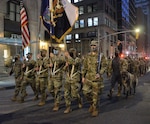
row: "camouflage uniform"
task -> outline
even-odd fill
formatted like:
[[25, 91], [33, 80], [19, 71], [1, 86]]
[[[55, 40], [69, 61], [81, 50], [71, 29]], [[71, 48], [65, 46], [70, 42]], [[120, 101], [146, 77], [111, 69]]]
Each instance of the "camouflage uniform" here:
[[64, 87], [64, 95], [66, 106], [66, 111], [65, 109], [64, 113], [69, 113], [71, 110], [70, 105], [71, 107], [71, 98], [76, 98], [78, 101], [78, 107], [81, 108], [82, 108], [82, 102], [81, 97], [79, 93], [80, 79], [80, 73], [81, 63], [81, 59], [77, 57], [76, 56], [76, 49], [72, 48], [69, 51], [69, 53], [67, 53], [66, 58], [66, 65], [65, 69], [66, 73], [66, 79]]
[[17, 95], [18, 97], [20, 90], [21, 92], [21, 83], [22, 71], [22, 67], [23, 63], [21, 62], [20, 57], [21, 56], [17, 55], [15, 57], [15, 62], [12, 67], [10, 74], [10, 76], [13, 72], [14, 73], [15, 79], [15, 91], [14, 95], [11, 99], [12, 101], [16, 101], [17, 99]]
[[32, 60], [31, 56], [32, 58], [32, 53], [28, 53], [27, 55], [28, 59], [28, 61], [25, 61], [23, 67], [24, 65], [26, 66], [22, 68], [24, 69], [23, 79], [22, 80], [21, 91], [22, 89], [21, 94], [21, 99], [19, 100], [21, 103], [24, 102], [24, 99], [26, 95], [26, 88], [28, 84], [30, 85], [36, 97], [37, 92], [36, 89], [35, 75], [34, 72], [35, 63], [37, 63], [33, 60]]
[[39, 104], [38, 105], [40, 106], [45, 105], [46, 97], [46, 90], [48, 82], [48, 69], [49, 65], [47, 64], [49, 64], [49, 60], [46, 56], [47, 51], [45, 50], [41, 50], [41, 55], [42, 57], [37, 61], [36, 66], [37, 70], [36, 68], [37, 72], [36, 77], [36, 90], [39, 91], [37, 92], [41, 94], [41, 100]]
[[53, 111], [57, 111], [59, 110], [59, 106], [61, 98], [61, 92], [62, 84], [63, 74], [63, 70], [62, 70], [64, 66], [65, 62], [65, 57], [61, 54], [59, 49], [58, 48], [56, 49], [60, 52], [56, 55], [55, 55], [52, 53], [51, 52], [50, 59], [50, 80], [48, 82], [48, 89], [50, 93], [51, 93], [54, 98], [54, 104]]
[[[107, 63], [105, 58], [101, 53], [100, 55], [100, 59], [98, 60], [99, 56], [98, 58], [99, 54], [97, 52], [98, 42], [96, 41], [92, 41], [91, 44], [91, 52], [87, 55], [85, 56], [83, 64], [82, 73], [83, 90], [83, 93], [87, 99], [87, 100], [91, 102], [91, 107], [90, 105], [89, 112], [91, 112], [93, 117], [98, 115], [98, 107], [99, 95], [102, 88], [104, 87], [103, 82], [102, 74], [104, 73], [107, 68]], [[98, 69], [97, 71], [98, 67], [100, 61], [100, 66], [99, 71]]]

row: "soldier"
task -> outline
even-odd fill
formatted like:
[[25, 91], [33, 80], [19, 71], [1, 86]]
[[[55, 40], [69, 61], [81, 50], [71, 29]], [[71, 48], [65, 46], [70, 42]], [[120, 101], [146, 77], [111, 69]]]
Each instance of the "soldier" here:
[[[40, 54], [39, 58], [36, 63], [36, 73], [37, 71], [36, 80], [36, 90], [39, 91], [37, 92], [41, 94], [41, 100], [39, 104], [37, 105], [41, 106], [45, 105], [46, 97], [46, 90], [48, 82], [48, 72], [49, 64], [49, 60], [46, 56], [47, 52], [44, 48], [42, 51], [41, 49], [41, 56]], [[35, 97], [38, 98], [38, 95]]]
[[24, 72], [22, 81], [21, 90], [21, 99], [19, 101], [20, 103], [24, 102], [24, 99], [26, 95], [26, 88], [28, 84], [30, 85], [33, 91], [35, 96], [36, 96], [37, 93], [36, 88], [35, 76], [34, 72], [35, 64], [36, 63], [32, 58], [32, 53], [28, 53], [27, 56], [28, 60], [26, 61], [24, 61], [23, 68]]
[[107, 68], [107, 63], [105, 58], [103, 54], [102, 53], [98, 53], [98, 41], [93, 40], [90, 45], [91, 51], [88, 55], [86, 55], [83, 62], [82, 75], [83, 89], [83, 93], [87, 99], [91, 104], [89, 110], [90, 113], [91, 111], [92, 116], [97, 116], [98, 114], [98, 108], [99, 94], [101, 93], [103, 86], [104, 88], [102, 74], [104, 73]]
[[122, 83], [121, 73], [125, 71], [127, 71], [128, 67], [128, 65], [127, 60], [123, 59], [122, 57], [122, 60], [119, 56], [119, 51], [116, 50], [115, 53], [115, 58], [113, 58], [112, 63], [108, 66], [110, 66], [109, 68], [109, 75], [111, 75], [110, 73], [112, 73], [111, 81], [111, 87], [110, 91], [108, 95], [109, 98], [112, 98], [112, 93], [113, 93], [116, 82], [118, 83], [118, 91], [117, 96], [120, 96], [121, 95]]
[[65, 58], [62, 53], [60, 48], [56, 47], [55, 49], [55, 53], [54, 55], [51, 51], [50, 56], [50, 66], [49, 64], [50, 70], [50, 79], [48, 83], [48, 89], [50, 93], [51, 93], [54, 98], [54, 104], [53, 111], [57, 111], [59, 110], [59, 106], [61, 98], [61, 92], [62, 84], [63, 74], [63, 70], [62, 70], [65, 64]]
[[81, 97], [79, 93], [80, 73], [81, 59], [77, 57], [76, 56], [76, 49], [72, 48], [69, 50], [69, 54], [68, 52], [65, 53], [66, 61], [65, 72], [66, 70], [66, 79], [64, 87], [64, 95], [66, 106], [66, 110], [63, 112], [66, 114], [70, 112], [71, 112], [71, 107], [70, 109], [71, 103], [71, 98], [76, 98], [78, 101], [78, 107], [81, 108], [82, 108], [82, 101]]
[[15, 61], [10, 72], [10, 74], [11, 76], [14, 72], [15, 80], [15, 91], [14, 95], [11, 99], [12, 101], [16, 101], [17, 100], [17, 96], [18, 96], [21, 90], [21, 84], [22, 70], [22, 66], [23, 64], [20, 59], [20, 55], [16, 55], [14, 59], [15, 59]]

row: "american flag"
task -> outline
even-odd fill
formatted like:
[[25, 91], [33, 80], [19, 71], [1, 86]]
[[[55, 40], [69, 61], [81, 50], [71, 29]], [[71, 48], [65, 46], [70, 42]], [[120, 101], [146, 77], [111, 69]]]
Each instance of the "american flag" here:
[[28, 26], [28, 21], [26, 11], [24, 7], [22, 6], [20, 13], [21, 19], [21, 26], [22, 40], [22, 45], [23, 49], [27, 47], [28, 46], [30, 42], [30, 38]]

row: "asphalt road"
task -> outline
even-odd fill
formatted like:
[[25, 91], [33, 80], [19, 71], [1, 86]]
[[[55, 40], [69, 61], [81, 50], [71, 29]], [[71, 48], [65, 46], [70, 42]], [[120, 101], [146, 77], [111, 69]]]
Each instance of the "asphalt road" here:
[[13, 94], [14, 89], [1, 90], [0, 93], [0, 124], [150, 124], [150, 73], [148, 73], [142, 77], [140, 77], [138, 87], [137, 85], [137, 90], [136, 95], [132, 95], [127, 100], [123, 94], [120, 98], [116, 97], [116, 93], [114, 93], [112, 100], [108, 100], [107, 95], [110, 84], [108, 79], [105, 80], [105, 86], [103, 94], [101, 96], [101, 101], [99, 105], [99, 115], [96, 117], [91, 117], [90, 113], [88, 111], [89, 104], [84, 100], [84, 105], [82, 109], [78, 109], [76, 100], [72, 102], [72, 107], [73, 111], [69, 114], [65, 114], [62, 112], [66, 109], [65, 108], [64, 100], [63, 99], [60, 108], [61, 109], [57, 112], [52, 111], [53, 104], [53, 100], [51, 96], [49, 96], [46, 102], [46, 105], [41, 107], [37, 106], [38, 102], [39, 101], [33, 101], [33, 93], [30, 88], [31, 87], [27, 87], [28, 95], [24, 103], [21, 104], [16, 102], [11, 102], [10, 98]]

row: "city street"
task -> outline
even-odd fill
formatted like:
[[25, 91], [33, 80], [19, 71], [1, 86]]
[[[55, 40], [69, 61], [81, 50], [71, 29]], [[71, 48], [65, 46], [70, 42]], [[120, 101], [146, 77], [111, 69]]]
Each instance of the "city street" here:
[[60, 109], [57, 113], [52, 111], [53, 104], [53, 100], [50, 94], [46, 102], [46, 105], [41, 107], [37, 106], [38, 102], [39, 101], [33, 101], [33, 93], [30, 88], [29, 86], [27, 89], [28, 95], [25, 100], [25, 102], [21, 104], [17, 102], [13, 102], [9, 99], [13, 96], [14, 91], [13, 87], [4, 89], [5, 88], [1, 88], [0, 93], [0, 124], [150, 124], [150, 72], [145, 75], [139, 78], [139, 81], [136, 94], [131, 96], [130, 96], [127, 100], [123, 94], [120, 98], [116, 98], [116, 92], [115, 92], [113, 97], [110, 101], [107, 97], [107, 94], [109, 90], [110, 85], [110, 81], [107, 79], [105, 79], [105, 86], [103, 94], [101, 96], [101, 100], [99, 108], [99, 115], [96, 117], [91, 117], [90, 113], [88, 111], [89, 104], [87, 103], [85, 99], [84, 100], [84, 105], [82, 109], [78, 109], [76, 100], [75, 102], [74, 100], [72, 107], [73, 111], [69, 114], [64, 114], [63, 112], [65, 109], [64, 99], [63, 99], [61, 104]]

